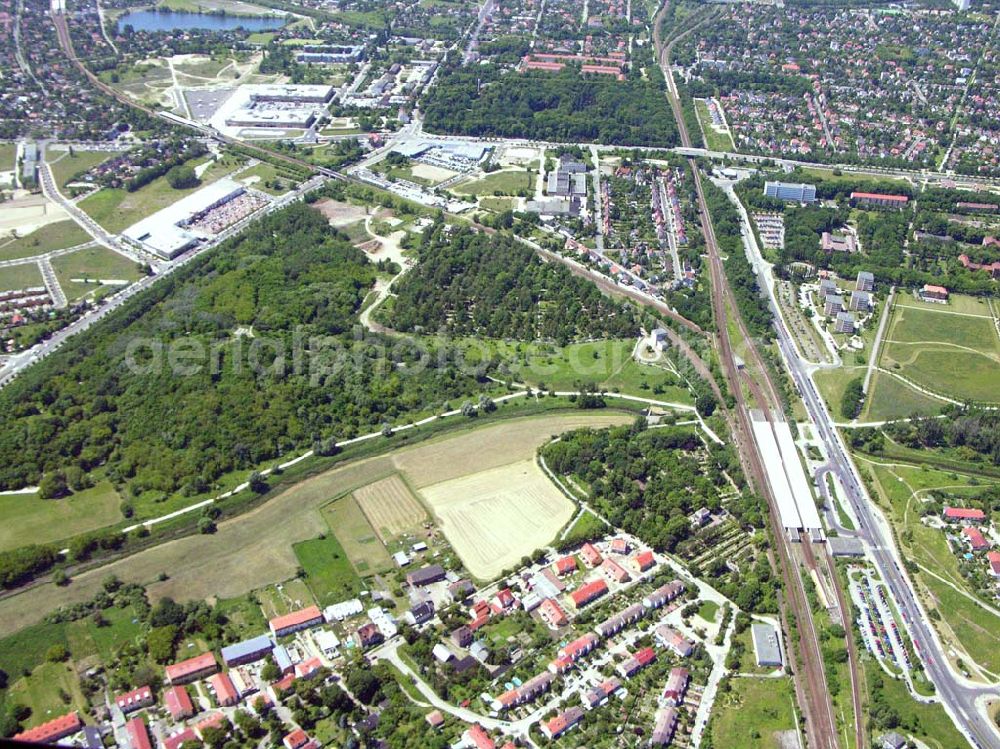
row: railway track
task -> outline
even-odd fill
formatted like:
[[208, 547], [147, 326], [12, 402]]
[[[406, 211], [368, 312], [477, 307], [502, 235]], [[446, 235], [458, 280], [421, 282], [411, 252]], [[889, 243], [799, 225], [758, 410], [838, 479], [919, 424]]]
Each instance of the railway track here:
[[[796, 692], [805, 715], [807, 739], [810, 746], [825, 749], [837, 749], [839, 742], [820, 649], [811, 611], [787, 535], [779, 524], [776, 504], [768, 488], [764, 466], [753, 439], [749, 419], [750, 403], [744, 392], [744, 384], [751, 397], [771, 420], [771, 413], [782, 413], [781, 400], [755, 343], [748, 333], [725, 275], [697, 164], [694, 158], [689, 158], [699, 204], [702, 229], [705, 237], [712, 291], [712, 307], [717, 329], [716, 340], [724, 373], [737, 403], [736, 414], [738, 428], [733, 430], [744, 468], [768, 503], [771, 529], [776, 542], [778, 563], [784, 585], [786, 605], [795, 616], [798, 656], [788, 647], [790, 663], [801, 661], [802, 672], [794, 665]], [[677, 34], [665, 45], [660, 32], [661, 21], [670, 4], [665, 3], [654, 19], [654, 42], [668, 85], [668, 95], [683, 147], [690, 148], [691, 144], [678, 95], [669, 68], [672, 49], [677, 42], [711, 19], [715, 12]], [[738, 333], [744, 338], [749, 366], [758, 372], [764, 387], [745, 370], [737, 367], [727, 321], [727, 305], [731, 306]], [[815, 560], [808, 537], [801, 536], [803, 557]], [[784, 627], [788, 633], [788, 611], [783, 610]], [[860, 725], [860, 713], [856, 711], [856, 723]]]

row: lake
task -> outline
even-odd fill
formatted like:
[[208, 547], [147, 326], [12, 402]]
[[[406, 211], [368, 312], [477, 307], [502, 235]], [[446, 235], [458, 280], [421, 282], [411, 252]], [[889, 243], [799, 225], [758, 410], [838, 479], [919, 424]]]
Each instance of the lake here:
[[198, 30], [221, 31], [243, 28], [249, 31], [261, 31], [280, 28], [286, 22], [282, 17], [261, 16], [242, 16], [206, 14], [173, 11], [161, 12], [150, 10], [130, 11], [117, 19], [117, 27], [119, 31], [126, 25], [130, 25], [137, 31], [153, 32], [179, 30]]

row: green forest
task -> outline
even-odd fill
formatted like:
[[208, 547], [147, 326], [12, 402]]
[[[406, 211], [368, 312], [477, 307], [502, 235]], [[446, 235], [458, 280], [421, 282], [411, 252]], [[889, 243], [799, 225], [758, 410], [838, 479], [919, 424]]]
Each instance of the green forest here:
[[542, 262], [532, 249], [506, 235], [489, 235], [468, 230], [454, 230], [440, 222], [426, 231], [419, 250], [420, 263], [394, 286], [397, 295], [386, 315], [386, 322], [397, 330], [418, 333], [435, 333], [443, 330], [452, 335], [470, 335], [519, 340], [551, 340], [563, 345], [580, 339], [633, 337], [639, 326], [634, 310], [628, 305], [605, 296], [592, 284], [573, 275], [562, 265]]
[[679, 144], [676, 127], [662, 88], [656, 84], [655, 66], [649, 68], [649, 78], [629, 77], [625, 82], [606, 76], [586, 77], [569, 67], [556, 74], [540, 72], [502, 72], [495, 64], [445, 70], [422, 104], [425, 126], [429, 131], [480, 136], [523, 137], [563, 142], [600, 142], [605, 144], [667, 147]]
[[29, 370], [0, 394], [0, 487], [10, 489], [39, 484], [47, 473], [101, 469], [126, 499], [158, 500], [178, 491], [188, 496], [208, 491], [225, 473], [249, 468], [331, 436], [340, 439], [375, 430], [398, 417], [478, 390], [474, 376], [458, 373], [447, 356], [430, 356], [423, 367], [405, 367], [423, 352], [395, 351], [389, 360], [389, 343], [373, 335], [354, 336], [359, 306], [374, 281], [376, 268], [316, 211], [301, 203], [277, 212], [136, 297], [103, 322], [69, 341], [60, 351]]

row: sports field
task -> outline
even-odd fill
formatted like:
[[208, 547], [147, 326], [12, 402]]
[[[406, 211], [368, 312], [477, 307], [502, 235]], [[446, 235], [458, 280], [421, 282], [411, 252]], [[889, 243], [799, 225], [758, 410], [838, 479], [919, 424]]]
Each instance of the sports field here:
[[393, 538], [418, 526], [427, 519], [427, 514], [399, 475], [395, 475], [358, 489], [354, 494], [354, 498], [382, 543], [387, 543]]
[[487, 579], [495, 576], [535, 549], [550, 543], [560, 528], [572, 517], [575, 507], [540, 470], [531, 459], [471, 474], [424, 488], [421, 492], [438, 518], [440, 527], [470, 572], [478, 578]]
[[1000, 339], [990, 307], [983, 300], [957, 295], [946, 305], [924, 303], [902, 294], [900, 301], [895, 304], [880, 355], [880, 367], [911, 381], [918, 392], [922, 388], [932, 393], [963, 401], [969, 400], [993, 403], [1000, 403], [1000, 390], [995, 386], [1000, 379]]
[[501, 195], [506, 196], [515, 196], [534, 189], [535, 173], [530, 171], [514, 170], [508, 170], [491, 173], [480, 179], [464, 183], [453, 188], [454, 192], [461, 194], [483, 196]]

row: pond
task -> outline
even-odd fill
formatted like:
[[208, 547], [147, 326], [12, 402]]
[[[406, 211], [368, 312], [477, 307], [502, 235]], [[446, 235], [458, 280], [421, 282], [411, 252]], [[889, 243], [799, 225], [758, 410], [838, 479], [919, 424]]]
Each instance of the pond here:
[[180, 30], [197, 30], [224, 31], [242, 28], [251, 31], [260, 31], [280, 28], [285, 22], [284, 18], [273, 16], [242, 16], [172, 11], [141, 10], [128, 12], [117, 19], [117, 27], [119, 31], [127, 25], [131, 25], [136, 31], [150, 32]]

